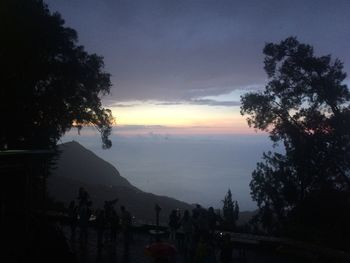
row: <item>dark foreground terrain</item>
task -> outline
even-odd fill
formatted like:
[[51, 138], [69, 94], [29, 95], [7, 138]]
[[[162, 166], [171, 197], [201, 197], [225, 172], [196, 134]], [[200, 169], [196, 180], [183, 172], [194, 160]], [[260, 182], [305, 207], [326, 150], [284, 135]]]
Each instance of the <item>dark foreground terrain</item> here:
[[[69, 246], [75, 257], [77, 262], [141, 262], [155, 262], [154, 259], [145, 253], [145, 248], [149, 245], [154, 242], [154, 238], [149, 231], [133, 231], [128, 255], [125, 254], [123, 244], [122, 236], [118, 234], [117, 242], [110, 242], [106, 237], [103, 247], [99, 250], [97, 244], [97, 232], [93, 229], [89, 229], [89, 233], [88, 240], [85, 244], [79, 240], [79, 235], [78, 231], [75, 241], [70, 239], [70, 228], [63, 225], [62, 229], [67, 239]], [[294, 248], [293, 249], [282, 245], [263, 243], [256, 240], [247, 238], [246, 235], [232, 234], [232, 241], [234, 245], [232, 262], [270, 262], [268, 263], [281, 262], [285, 263], [294, 262], [335, 262], [322, 259], [316, 255]], [[176, 262], [197, 262], [196, 259], [189, 259], [185, 254], [185, 247], [177, 240], [172, 242], [168, 240], [168, 236], [164, 234], [162, 241], [167, 242], [176, 246], [177, 250], [176, 256], [171, 258]], [[207, 257], [203, 262], [221, 262], [220, 257], [220, 248], [216, 242], [214, 253], [214, 257], [211, 258]], [[195, 254], [195, 250], [189, 253]]]

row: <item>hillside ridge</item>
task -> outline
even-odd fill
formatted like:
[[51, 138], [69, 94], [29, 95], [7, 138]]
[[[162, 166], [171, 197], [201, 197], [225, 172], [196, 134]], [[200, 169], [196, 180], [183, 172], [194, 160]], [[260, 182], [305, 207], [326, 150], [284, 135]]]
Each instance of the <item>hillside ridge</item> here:
[[156, 203], [162, 207], [161, 217], [162, 222], [167, 222], [168, 216], [173, 209], [188, 210], [192, 209], [191, 205], [173, 198], [145, 192], [134, 186], [125, 178], [121, 176], [118, 170], [112, 165], [98, 156], [94, 153], [75, 141], [59, 144], [60, 155], [58, 158], [54, 169], [51, 170], [51, 174], [48, 179], [48, 189], [50, 196], [59, 201], [63, 202], [67, 206], [71, 200], [76, 200], [79, 188], [84, 187], [89, 193], [93, 202], [93, 208], [99, 208], [103, 206], [104, 201], [119, 198], [116, 209], [121, 205], [125, 205], [136, 218], [142, 221], [152, 223], [155, 219], [154, 208]]

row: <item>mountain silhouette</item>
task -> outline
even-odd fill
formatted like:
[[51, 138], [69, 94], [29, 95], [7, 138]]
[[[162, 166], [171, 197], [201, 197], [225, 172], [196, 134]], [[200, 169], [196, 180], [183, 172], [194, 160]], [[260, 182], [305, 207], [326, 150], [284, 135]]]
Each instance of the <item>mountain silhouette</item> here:
[[95, 184], [111, 186], [115, 185], [128, 187], [136, 189], [135, 187], [128, 182], [125, 178], [121, 176], [118, 170], [114, 166], [97, 156], [92, 151], [88, 150], [76, 141], [69, 142], [59, 145], [59, 151], [62, 153], [58, 159], [57, 168], [53, 173], [57, 175], [64, 175], [64, 176], [72, 179], [81, 181], [88, 184]]
[[168, 197], [145, 192], [132, 185], [128, 180], [121, 176], [118, 170], [112, 165], [99, 157], [89, 150], [85, 148], [77, 142], [73, 141], [59, 145], [59, 149], [61, 153], [48, 179], [48, 189], [49, 195], [58, 201], [64, 202], [66, 206], [72, 200], [77, 198], [79, 188], [84, 187], [89, 193], [93, 202], [93, 208], [101, 208], [106, 200], [119, 199], [116, 208], [123, 204], [137, 220], [149, 223], [155, 223], [155, 204], [159, 204], [162, 209], [160, 216], [161, 222], [166, 223], [171, 210], [176, 209], [184, 210], [186, 209], [191, 210], [192, 206], [184, 202]]

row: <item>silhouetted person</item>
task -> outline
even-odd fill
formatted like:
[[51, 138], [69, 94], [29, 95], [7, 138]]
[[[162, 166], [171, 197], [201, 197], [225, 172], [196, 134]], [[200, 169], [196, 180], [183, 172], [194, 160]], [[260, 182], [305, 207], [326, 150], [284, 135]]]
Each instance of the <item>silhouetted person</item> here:
[[207, 216], [209, 231], [210, 235], [212, 236], [214, 234], [216, 226], [216, 224], [218, 220], [218, 218], [215, 212], [213, 207], [209, 207], [208, 211]]
[[75, 239], [76, 233], [76, 229], [78, 222], [78, 208], [75, 204], [75, 202], [74, 200], [70, 202], [68, 209], [69, 222], [71, 231], [71, 240], [74, 241]]
[[89, 194], [88, 193], [83, 187], [80, 187], [78, 194], [79, 205], [78, 208], [78, 213], [79, 217], [78, 222], [80, 230], [80, 241], [84, 241], [84, 243], [86, 243], [88, 238], [88, 227], [89, 221], [91, 214], [90, 206], [92, 205]]
[[80, 187], [79, 190], [78, 194], [79, 206], [88, 205], [86, 206], [91, 206], [90, 196], [89, 195], [87, 191], [82, 187]]
[[111, 234], [112, 228], [111, 230], [112, 222], [112, 218], [114, 211], [115, 213], [114, 204], [118, 201], [117, 197], [116, 199], [108, 201], [104, 201], [104, 208], [106, 223], [106, 231], [109, 230], [109, 234], [105, 235], [105, 240], [106, 242], [111, 241]]
[[79, 220], [78, 220], [80, 231], [80, 240], [85, 242], [86, 244], [88, 237], [88, 229], [89, 219], [91, 215], [91, 212], [89, 208], [86, 204], [84, 204], [80, 206], [78, 211], [79, 215]]
[[119, 223], [120, 219], [118, 213], [114, 210], [116, 209], [112, 208], [110, 218], [110, 241], [112, 242], [116, 242], [117, 240], [117, 236], [119, 229]]
[[196, 207], [192, 210], [192, 213], [193, 217], [199, 217], [200, 214], [202, 210], [201, 205], [197, 204], [196, 203]]
[[220, 246], [220, 259], [222, 263], [229, 263], [232, 261], [233, 245], [231, 241], [231, 237], [228, 233], [224, 235], [223, 240]]
[[120, 207], [121, 211], [121, 230], [123, 238], [124, 254], [124, 256], [128, 257], [129, 251], [130, 236], [132, 221], [130, 213], [126, 210], [124, 206], [122, 206]]
[[208, 214], [206, 210], [201, 208], [198, 220], [198, 224], [200, 235], [208, 235], [209, 233], [209, 229]]
[[104, 210], [100, 210], [100, 209], [96, 211], [96, 218], [95, 225], [97, 232], [97, 242], [98, 254], [98, 258], [100, 258], [103, 246], [103, 239], [106, 223], [105, 213]]
[[189, 258], [191, 246], [192, 244], [192, 235], [193, 227], [192, 220], [190, 216], [190, 214], [188, 210], [185, 210], [183, 217], [180, 222], [181, 227], [184, 234], [184, 241], [185, 257], [187, 259]]
[[199, 205], [197, 205], [195, 209], [192, 210], [192, 224], [193, 228], [192, 233], [192, 241], [195, 245], [199, 240], [200, 236], [199, 219], [200, 221], [200, 212]]
[[108, 221], [109, 217], [110, 218], [113, 208], [114, 210], [114, 204], [118, 201], [117, 197], [116, 199], [109, 201], [105, 201], [104, 204], [105, 215]]
[[179, 226], [179, 218], [176, 210], [172, 210], [172, 211], [169, 217], [169, 223], [168, 223], [170, 231], [169, 239], [173, 241], [175, 241], [176, 237], [176, 233], [177, 229]]

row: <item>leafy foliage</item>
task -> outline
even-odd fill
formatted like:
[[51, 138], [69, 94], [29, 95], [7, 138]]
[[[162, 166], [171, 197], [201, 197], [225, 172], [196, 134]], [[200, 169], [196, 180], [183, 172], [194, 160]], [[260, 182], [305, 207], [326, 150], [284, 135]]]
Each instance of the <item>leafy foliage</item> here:
[[[343, 65], [338, 59], [332, 60], [330, 55], [317, 57], [310, 45], [300, 43], [296, 38], [291, 37], [277, 44], [269, 43], [264, 47], [265, 61], [265, 70], [268, 76], [268, 83], [263, 91], [249, 93], [241, 97], [241, 115], [248, 115], [247, 122], [250, 127], [268, 132], [274, 144], [283, 143], [286, 153], [270, 153], [264, 154], [262, 162], [258, 163], [250, 185], [252, 196], [260, 208], [260, 221], [271, 232], [280, 233], [294, 225], [293, 231], [297, 229], [310, 229], [316, 226], [324, 232], [331, 226], [338, 231], [346, 225], [345, 221], [349, 219], [350, 197], [350, 93], [348, 88], [343, 82], [347, 75], [343, 71]], [[327, 215], [341, 213], [346, 217], [341, 223]], [[337, 202], [343, 206], [332, 205]]]
[[107, 148], [111, 147], [111, 142], [108, 138], [111, 132], [111, 126], [113, 122], [111, 111], [102, 107], [100, 96], [109, 93], [111, 84], [109, 74], [103, 71], [103, 58], [95, 54], [89, 54], [85, 51], [83, 46], [78, 45], [77, 34], [73, 29], [64, 26], [64, 21], [58, 13], [51, 13], [46, 5], [40, 0], [6, 0], [1, 2], [0, 10], [2, 19], [0, 53], [1, 81], [1, 120], [3, 127], [0, 132], [0, 148], [24, 149], [41, 148], [52, 148], [64, 133], [74, 127], [81, 129], [83, 125], [94, 125], [101, 133], [103, 147]]

